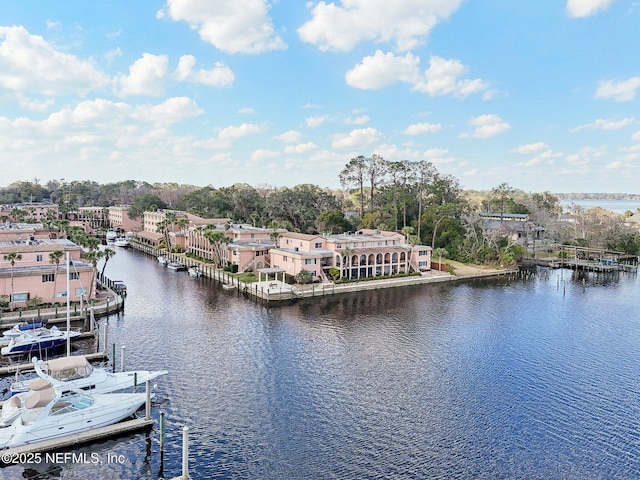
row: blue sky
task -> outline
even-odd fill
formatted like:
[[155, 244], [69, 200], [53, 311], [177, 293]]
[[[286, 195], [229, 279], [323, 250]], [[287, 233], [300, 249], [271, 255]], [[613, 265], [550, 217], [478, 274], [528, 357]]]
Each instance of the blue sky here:
[[0, 0], [0, 186], [19, 180], [92, 180], [105, 183], [128, 179], [220, 187], [242, 182], [254, 185], [292, 186], [303, 183], [339, 188], [339, 172], [352, 157], [376, 153], [388, 160], [430, 160], [443, 173], [457, 177], [464, 189], [490, 189], [504, 182], [525, 191], [640, 193], [640, 1], [613, 0], [541, 0], [533, 3], [490, 0], [347, 0], [332, 2], [275, 0], [64, 1]]

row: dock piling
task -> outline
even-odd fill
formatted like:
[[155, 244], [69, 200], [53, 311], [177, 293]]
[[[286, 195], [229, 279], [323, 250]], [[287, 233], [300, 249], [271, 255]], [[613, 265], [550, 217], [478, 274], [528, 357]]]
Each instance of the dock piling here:
[[151, 416], [151, 393], [150, 380], [146, 380], [146, 393], [145, 414], [145, 420], [150, 420]]
[[182, 460], [182, 480], [189, 480], [188, 465], [189, 443], [188, 435], [189, 429], [186, 425], [183, 429], [183, 437]]

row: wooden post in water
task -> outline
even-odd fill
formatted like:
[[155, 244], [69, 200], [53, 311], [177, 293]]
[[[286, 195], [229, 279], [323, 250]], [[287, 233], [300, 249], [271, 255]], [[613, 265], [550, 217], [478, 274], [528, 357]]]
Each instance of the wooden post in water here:
[[126, 347], [123, 345], [121, 348], [121, 372], [124, 372], [125, 370], [125, 351]]

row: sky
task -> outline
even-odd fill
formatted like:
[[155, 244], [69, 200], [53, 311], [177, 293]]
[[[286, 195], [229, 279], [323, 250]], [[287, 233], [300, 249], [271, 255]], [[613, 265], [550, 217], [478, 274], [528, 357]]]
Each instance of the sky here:
[[504, 183], [523, 191], [640, 193], [640, 0], [542, 0], [534, 1], [474, 0], [347, 0], [326, 1], [260, 0], [202, 0], [90, 1], [0, 0], [0, 187], [15, 181], [92, 180], [102, 184], [126, 180], [222, 187], [240, 183], [289, 187], [304, 183], [339, 189], [339, 173], [353, 156], [378, 154], [390, 161], [431, 161], [440, 173], [455, 176], [464, 189], [488, 190]]

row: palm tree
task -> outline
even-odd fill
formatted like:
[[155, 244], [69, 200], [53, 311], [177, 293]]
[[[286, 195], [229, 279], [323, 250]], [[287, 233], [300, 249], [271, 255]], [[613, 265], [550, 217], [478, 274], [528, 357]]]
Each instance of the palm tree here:
[[104, 258], [104, 263], [101, 272], [101, 279], [104, 279], [104, 273], [108, 260], [116, 255], [116, 251], [110, 248], [105, 248], [102, 253], [103, 253], [102, 258]]
[[11, 290], [10, 305], [13, 300], [14, 283], [13, 280], [13, 269], [16, 261], [18, 261], [22, 260], [22, 255], [18, 253], [14, 252], [4, 255], [4, 259], [5, 261], [9, 261], [11, 266]]
[[440, 247], [433, 250], [433, 254], [438, 256], [439, 260], [438, 265], [439, 263], [439, 269], [441, 269], [442, 261], [442, 257], [446, 257], [449, 255], [448, 252], [445, 248]]
[[203, 235], [210, 243], [214, 264], [217, 268], [227, 263], [227, 245], [233, 240], [226, 236], [223, 232], [213, 229], [206, 229]]
[[49, 263], [55, 264], [53, 287], [52, 303], [56, 302], [55, 301], [56, 295], [55, 296], [57, 280], [58, 267], [61, 259], [64, 254], [63, 250], [55, 250], [49, 254]]

